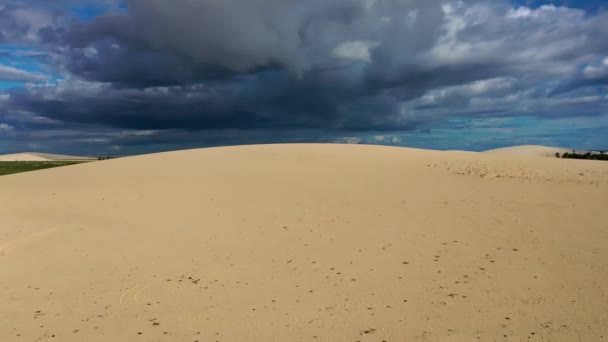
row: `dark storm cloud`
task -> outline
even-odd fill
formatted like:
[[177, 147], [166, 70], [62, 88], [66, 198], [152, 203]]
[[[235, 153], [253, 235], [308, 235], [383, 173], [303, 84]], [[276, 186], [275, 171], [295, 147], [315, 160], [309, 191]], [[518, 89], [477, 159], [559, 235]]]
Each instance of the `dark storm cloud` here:
[[441, 9], [439, 1], [420, 1], [406, 5], [399, 1], [314, 0], [303, 4], [293, 1], [262, 0], [245, 2], [232, 0], [223, 2], [211, 1], [179, 1], [175, 2], [149, 1], [129, 1], [129, 14], [101, 16], [89, 24], [76, 26], [64, 36], [52, 38], [59, 44], [69, 46], [67, 66], [74, 74], [91, 80], [138, 85], [170, 85], [232, 76], [236, 73], [247, 73], [271, 69], [284, 69], [296, 77], [346, 63], [335, 56], [334, 51], [340, 44], [375, 39], [385, 39], [386, 30], [398, 35], [405, 18], [395, 12], [407, 13], [413, 11], [421, 13], [419, 21], [410, 20], [409, 29], [414, 37], [403, 50], [418, 48], [432, 44], [433, 36], [438, 33]]
[[350, 89], [340, 88], [336, 92], [331, 88], [336, 85], [324, 79], [313, 78], [305, 80], [295, 80], [283, 72], [276, 71], [249, 76], [250, 80], [240, 79], [228, 82], [183, 86], [144, 88], [127, 88], [93, 82], [74, 81], [62, 82], [55, 86], [39, 87], [12, 91], [10, 100], [13, 108], [23, 111], [36, 113], [55, 120], [70, 122], [106, 124], [118, 128], [141, 129], [169, 129], [173, 128], [200, 129], [297, 129], [316, 128], [361, 130], [372, 129], [411, 128], [411, 122], [400, 123], [394, 114], [396, 110], [393, 99], [376, 96], [368, 98], [359, 96], [363, 90], [356, 88]]

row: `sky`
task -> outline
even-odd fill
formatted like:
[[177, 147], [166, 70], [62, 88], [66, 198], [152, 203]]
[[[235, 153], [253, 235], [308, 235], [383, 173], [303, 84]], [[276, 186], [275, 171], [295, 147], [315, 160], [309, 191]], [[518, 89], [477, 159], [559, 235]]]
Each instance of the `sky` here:
[[458, 0], [54, 0], [0, 0], [0, 154], [28, 151], [86, 155], [125, 155], [201, 147], [245, 144], [309, 142], [366, 143], [449, 150], [482, 150], [515, 145], [536, 144], [581, 149], [608, 149], [608, 4], [603, 0]]

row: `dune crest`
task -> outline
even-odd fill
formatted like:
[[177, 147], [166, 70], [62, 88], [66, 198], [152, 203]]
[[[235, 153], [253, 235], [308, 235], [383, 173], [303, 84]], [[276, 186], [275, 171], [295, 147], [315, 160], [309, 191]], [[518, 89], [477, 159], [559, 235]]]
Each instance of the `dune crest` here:
[[608, 163], [488, 154], [456, 153], [376, 146], [311, 144], [227, 147], [154, 154], [16, 175], [0, 179], [0, 244], [5, 251], [0, 257], [0, 323], [0, 341], [384, 341], [423, 340], [434, 341], [573, 340], [596, 341], [608, 337], [608, 270], [607, 227], [604, 214], [608, 196]]
[[507, 155], [526, 156], [537, 157], [555, 157], [555, 153], [561, 153], [570, 152], [573, 150], [564, 148], [536, 145], [521, 145], [517, 146], [501, 148], [485, 151], [484, 153], [496, 154]]
[[9, 154], [5, 155], [0, 155], [0, 161], [38, 161], [42, 162], [51, 161], [66, 161], [89, 160], [94, 159], [89, 157], [75, 156], [65, 155], [51, 154], [32, 152], [24, 152], [22, 153]]

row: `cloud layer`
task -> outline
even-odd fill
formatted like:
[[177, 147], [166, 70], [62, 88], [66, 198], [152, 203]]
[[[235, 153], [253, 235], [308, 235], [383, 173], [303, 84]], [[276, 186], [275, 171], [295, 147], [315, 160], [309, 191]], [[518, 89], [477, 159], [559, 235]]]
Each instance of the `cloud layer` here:
[[0, 81], [5, 81], [28, 82], [41, 82], [46, 80], [49, 78], [46, 76], [41, 74], [19, 69], [13, 67], [0, 64]]
[[[326, 132], [308, 139], [341, 139], [354, 132], [378, 132], [383, 131], [424, 132], [452, 118], [533, 117], [554, 120], [566, 117], [595, 117], [608, 115], [608, 13], [554, 6], [518, 7], [505, 2], [419, 0], [312, 0], [305, 2], [290, 0], [199, 0], [127, 0], [125, 10], [115, 3], [107, 5], [107, 12], [85, 22], [57, 9], [22, 4], [0, 7], [0, 42], [35, 48], [47, 71], [56, 75], [57, 82], [26, 86], [11, 90], [0, 113], [0, 121], [19, 130], [74, 126], [89, 130], [153, 131], [147, 137], [187, 133], [200, 139], [201, 133], [240, 131], [244, 137], [266, 134], [300, 139], [298, 132]], [[0, 79], [36, 83], [47, 79], [39, 74], [0, 65]], [[107, 138], [110, 144], [128, 144], [115, 136]], [[379, 142], [398, 142], [389, 138]]]

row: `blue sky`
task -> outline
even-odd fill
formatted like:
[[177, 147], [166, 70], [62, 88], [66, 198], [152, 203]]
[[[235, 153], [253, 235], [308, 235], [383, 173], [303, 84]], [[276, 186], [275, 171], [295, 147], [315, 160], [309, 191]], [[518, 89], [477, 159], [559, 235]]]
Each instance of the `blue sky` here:
[[[35, 74], [43, 74], [41, 62], [34, 57], [28, 57], [29, 54], [36, 52], [35, 49], [9, 45], [0, 47], [0, 65], [16, 68], [25, 72]], [[25, 82], [7, 79], [5, 80], [0, 80], [0, 89], [5, 89], [23, 86]], [[52, 76], [48, 74], [49, 78]]]
[[334, 142], [371, 143], [441, 149], [481, 150], [518, 144], [540, 144], [582, 149], [607, 149], [608, 141], [608, 15], [603, 1], [564, 0], [470, 1], [417, 0], [409, 2], [343, 0], [303, 3], [287, 0], [279, 7], [270, 0], [236, 1], [228, 3], [178, 0], [171, 2], [128, 1], [129, 5], [114, 0], [49, 2], [34, 0], [0, 5], [0, 153], [34, 150], [61, 153], [98, 154], [132, 154], [174, 149], [235, 144], [284, 142]]

